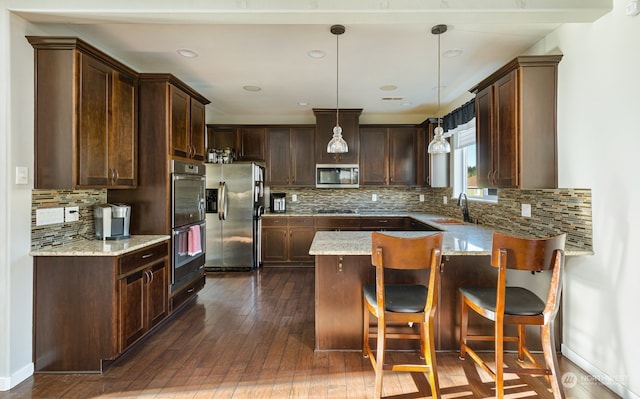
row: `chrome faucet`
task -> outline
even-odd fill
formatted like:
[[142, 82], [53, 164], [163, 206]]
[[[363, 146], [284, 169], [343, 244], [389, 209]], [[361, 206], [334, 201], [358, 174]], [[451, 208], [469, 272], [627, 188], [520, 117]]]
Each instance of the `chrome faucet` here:
[[[463, 221], [471, 223], [472, 221], [471, 217], [469, 215], [468, 203], [468, 199], [466, 193], [462, 192], [461, 192], [459, 196], [458, 202], [457, 206], [462, 207]], [[463, 195], [464, 197], [464, 205], [463, 202]]]

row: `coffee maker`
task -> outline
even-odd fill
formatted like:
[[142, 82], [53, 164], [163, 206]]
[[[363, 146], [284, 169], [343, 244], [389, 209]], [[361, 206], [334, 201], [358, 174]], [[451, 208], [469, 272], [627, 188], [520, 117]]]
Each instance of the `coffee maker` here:
[[95, 205], [94, 211], [95, 235], [97, 239], [116, 240], [130, 238], [129, 228], [130, 224], [131, 206], [123, 204], [107, 204]]
[[286, 213], [286, 193], [271, 193], [270, 198], [270, 209], [272, 213]]

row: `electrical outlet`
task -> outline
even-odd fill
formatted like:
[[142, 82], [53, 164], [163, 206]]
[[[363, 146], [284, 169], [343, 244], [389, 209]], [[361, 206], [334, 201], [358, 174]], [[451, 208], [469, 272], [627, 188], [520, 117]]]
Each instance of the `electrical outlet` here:
[[521, 204], [521, 216], [524, 217], [531, 217], [531, 205], [529, 204]]
[[61, 207], [57, 208], [44, 208], [36, 209], [36, 226], [40, 226], [60, 223], [64, 223], [64, 208]]
[[372, 194], [372, 199], [370, 199], [374, 202], [378, 201], [377, 200], [377, 194]]
[[64, 219], [66, 223], [77, 221], [79, 220], [79, 207], [77, 206], [72, 206], [70, 207], [65, 207], [64, 210]]
[[448, 203], [448, 199], [447, 196], [443, 196], [443, 204], [447, 205], [446, 204]]
[[424, 202], [425, 200], [424, 194], [420, 194], [419, 196], [419, 200], [420, 202]]
[[292, 202], [297, 202], [298, 200], [297, 194], [292, 194]]

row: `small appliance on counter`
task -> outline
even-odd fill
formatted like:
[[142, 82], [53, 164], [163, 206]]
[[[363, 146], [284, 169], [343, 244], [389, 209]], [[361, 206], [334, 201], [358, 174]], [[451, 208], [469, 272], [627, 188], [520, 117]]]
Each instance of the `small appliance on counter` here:
[[130, 228], [131, 206], [123, 204], [110, 204], [100, 204], [95, 206], [94, 211], [95, 235], [97, 239], [104, 239], [111, 240], [126, 239], [130, 237]]
[[286, 213], [286, 193], [271, 193], [270, 198], [270, 208], [272, 213]]

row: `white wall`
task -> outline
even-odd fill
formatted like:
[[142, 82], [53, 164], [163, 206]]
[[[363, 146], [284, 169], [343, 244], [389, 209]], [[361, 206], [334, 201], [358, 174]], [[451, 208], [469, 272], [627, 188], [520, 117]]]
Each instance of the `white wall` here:
[[592, 189], [593, 208], [594, 256], [572, 259], [567, 264], [564, 292], [563, 354], [608, 384], [623, 397], [640, 397], [640, 368], [637, 364], [640, 352], [637, 342], [640, 320], [637, 306], [640, 302], [640, 269], [635, 246], [640, 242], [640, 188], [638, 174], [639, 165], [640, 127], [640, 17], [625, 16], [625, 0], [613, 0], [613, 11], [591, 24], [569, 24], [562, 27], [532, 48], [532, 52], [543, 53], [561, 51], [564, 55], [559, 67], [558, 111], [559, 159], [559, 183], [561, 187], [588, 187]]

